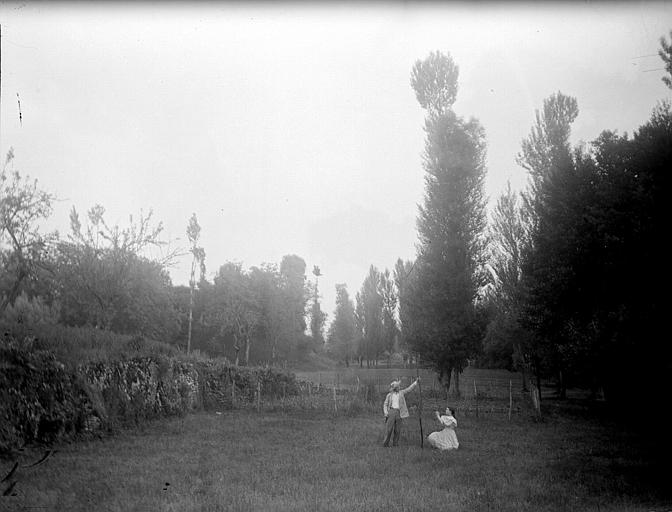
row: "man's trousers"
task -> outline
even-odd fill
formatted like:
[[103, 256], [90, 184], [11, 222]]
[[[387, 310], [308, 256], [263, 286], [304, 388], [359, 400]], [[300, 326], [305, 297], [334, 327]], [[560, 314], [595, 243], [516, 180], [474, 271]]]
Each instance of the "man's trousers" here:
[[386, 422], [386, 429], [385, 440], [383, 446], [388, 447], [391, 439], [393, 446], [397, 446], [401, 432], [402, 422], [399, 409], [394, 409], [390, 408], [388, 412], [388, 416]]

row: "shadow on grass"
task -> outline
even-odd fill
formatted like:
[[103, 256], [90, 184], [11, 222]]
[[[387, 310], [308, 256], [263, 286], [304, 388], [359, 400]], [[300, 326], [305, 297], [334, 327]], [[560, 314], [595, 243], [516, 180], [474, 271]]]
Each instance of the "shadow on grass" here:
[[659, 428], [651, 428], [611, 409], [602, 401], [586, 399], [547, 399], [544, 405], [545, 423], [555, 426], [564, 433], [555, 442], [558, 449], [565, 453], [552, 464], [551, 469], [562, 479], [574, 486], [584, 488], [588, 494], [608, 495], [621, 499], [633, 499], [644, 502], [664, 503], [672, 509], [672, 488], [669, 468], [672, 452], [669, 442]]

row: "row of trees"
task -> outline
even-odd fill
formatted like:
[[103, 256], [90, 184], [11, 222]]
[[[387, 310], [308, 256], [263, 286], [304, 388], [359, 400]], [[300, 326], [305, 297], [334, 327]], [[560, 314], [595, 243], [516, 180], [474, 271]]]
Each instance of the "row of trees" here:
[[[477, 120], [460, 118], [451, 109], [457, 93], [458, 69], [450, 56], [436, 52], [414, 66], [410, 81], [420, 105], [426, 110], [424, 166], [425, 172], [425, 196], [418, 215], [419, 250], [415, 262], [399, 263], [398, 283], [400, 334], [407, 346], [432, 364], [449, 387], [451, 374], [459, 373], [471, 357], [524, 371], [524, 375], [555, 379], [561, 397], [570, 384], [602, 389], [611, 404], [627, 398], [647, 402], [669, 388], [664, 379], [671, 369], [669, 344], [659, 337], [663, 327], [661, 298], [667, 287], [667, 274], [663, 265], [663, 202], [672, 161], [672, 113], [669, 101], [658, 104], [649, 121], [630, 137], [606, 130], [589, 145], [570, 146], [571, 125], [580, 112], [576, 99], [558, 92], [545, 100], [529, 135], [522, 143], [517, 162], [528, 172], [529, 184], [521, 193], [508, 188], [498, 199], [490, 224], [486, 226], [483, 192], [485, 145], [484, 133]], [[670, 68], [671, 47], [663, 38], [661, 55]]]
[[351, 360], [358, 359], [360, 366], [365, 362], [367, 367], [376, 366], [380, 357], [386, 357], [389, 363], [392, 355], [400, 350], [398, 333], [397, 312], [398, 294], [394, 278], [388, 269], [381, 271], [372, 265], [360, 290], [356, 295], [356, 305], [351, 301], [345, 284], [336, 284], [336, 307], [333, 320], [329, 328], [327, 339], [328, 350], [334, 357], [348, 365]]
[[[669, 102], [659, 103], [648, 122], [630, 137], [606, 130], [589, 145], [570, 146], [571, 125], [579, 114], [577, 99], [557, 92], [545, 100], [528, 137], [522, 142], [517, 162], [529, 175], [528, 187], [518, 193], [509, 186], [499, 198], [487, 223], [483, 188], [486, 138], [478, 120], [458, 117], [452, 109], [457, 93], [458, 68], [450, 56], [436, 52], [414, 65], [410, 81], [420, 105], [425, 109], [425, 195], [417, 219], [419, 242], [415, 261], [397, 261], [393, 277], [372, 267], [353, 305], [343, 284], [337, 287], [337, 306], [329, 332], [328, 347], [345, 362], [354, 355], [369, 361], [401, 348], [417, 354], [433, 366], [449, 389], [452, 375], [459, 374], [471, 359], [523, 371], [525, 386], [529, 377], [554, 379], [561, 397], [571, 384], [602, 391], [610, 402], [658, 396], [669, 387], [663, 380], [670, 371], [670, 347], [662, 338], [662, 298], [668, 282], [663, 260], [663, 198], [672, 156], [672, 114]], [[671, 46], [663, 38], [661, 54], [668, 66], [672, 58]]]
[[[187, 234], [190, 246], [187, 250], [174, 250], [162, 238], [162, 224], [153, 221], [151, 212], [129, 220], [128, 227], [111, 226], [106, 222], [104, 208], [95, 205], [82, 220], [76, 209], [71, 210], [69, 233], [64, 238], [57, 233], [42, 234], [37, 226], [51, 215], [54, 196], [39, 189], [38, 185], [14, 169], [14, 154], [10, 150], [0, 175], [0, 255], [2, 266], [0, 277], [0, 320], [7, 328], [38, 323], [84, 326], [126, 334], [135, 334], [228, 357], [240, 363], [259, 361], [275, 362], [303, 357], [312, 349], [320, 347], [325, 315], [319, 309], [319, 297], [308, 284], [305, 261], [297, 255], [284, 256], [279, 266], [268, 264], [246, 270], [238, 263], [226, 263], [219, 268], [212, 282], [205, 279], [205, 251], [199, 244], [201, 230], [195, 215], [188, 221]], [[167, 271], [175, 258], [192, 254], [192, 268], [189, 286], [173, 286]], [[308, 298], [314, 296], [312, 310], [320, 312], [312, 337], [305, 335]]]
[[[479, 121], [460, 117], [454, 111], [459, 70], [450, 55], [435, 52], [413, 66], [410, 83], [425, 114], [425, 195], [418, 213], [418, 252], [415, 261], [397, 261], [393, 272], [371, 268], [353, 302], [345, 285], [337, 285], [337, 306], [326, 338], [328, 350], [347, 365], [355, 359], [369, 366], [401, 349], [418, 355], [432, 365], [447, 386], [474, 356], [540, 377], [555, 378], [561, 396], [572, 383], [603, 389], [608, 397], [627, 397], [630, 391], [653, 385], [669, 368], [669, 350], [656, 334], [662, 325], [661, 290], [666, 290], [666, 273], [662, 264], [662, 205], [672, 145], [672, 116], [669, 103], [659, 104], [649, 121], [630, 137], [605, 130], [591, 145], [570, 146], [571, 125], [579, 113], [576, 99], [558, 92], [545, 100], [528, 137], [522, 143], [517, 162], [528, 172], [529, 184], [521, 193], [508, 188], [498, 199], [488, 224], [483, 191], [486, 141]], [[305, 262], [296, 255], [285, 256], [279, 265], [267, 264], [247, 269], [232, 261], [221, 266], [211, 283], [205, 279], [205, 250], [199, 246], [200, 228], [194, 215], [187, 229], [193, 263], [189, 287], [172, 287], [166, 268], [179, 253], [160, 240], [162, 226], [143, 213], [125, 229], [106, 224], [101, 206], [90, 209], [84, 223], [73, 208], [69, 236], [43, 235], [34, 227], [50, 215], [54, 198], [14, 171], [11, 150], [0, 175], [0, 254], [2, 261], [0, 316], [17, 323], [29, 318], [145, 335], [228, 356], [237, 362], [293, 360], [322, 345], [326, 315], [321, 311], [318, 288], [319, 268], [313, 268], [314, 285], [307, 279]], [[670, 45], [663, 39], [661, 52], [669, 72]], [[162, 257], [146, 256], [158, 248]]]
[[[161, 224], [153, 224], [151, 212], [146, 215], [141, 212], [139, 219], [130, 221], [129, 227], [108, 226], [104, 218], [104, 210], [100, 205], [90, 209], [84, 224], [74, 207], [70, 215], [70, 232], [65, 238], [56, 233], [43, 234], [38, 226], [51, 215], [54, 196], [39, 189], [37, 182], [21, 176], [14, 168], [14, 154], [10, 149], [0, 175], [0, 259], [3, 267], [0, 276], [0, 317], [10, 324], [43, 323], [62, 323], [68, 325], [86, 325], [111, 331], [140, 333], [160, 339], [170, 339], [177, 333], [177, 323], [173, 312], [170, 282], [165, 265], [175, 256], [160, 239]], [[141, 255], [150, 248], [161, 248], [163, 257], [149, 259]]]
[[613, 400], [656, 395], [656, 390], [665, 389], [661, 376], [670, 370], [669, 345], [659, 336], [663, 326], [662, 298], [667, 282], [663, 265], [663, 196], [672, 159], [672, 112], [669, 103], [659, 103], [648, 122], [636, 130], [632, 138], [605, 130], [589, 147], [570, 148], [569, 132], [579, 110], [576, 100], [558, 93], [546, 100], [529, 137], [525, 140], [518, 160], [530, 173], [530, 186], [520, 196], [509, 191], [499, 199], [494, 215], [493, 232], [495, 253], [493, 260], [492, 318], [486, 339], [488, 350], [511, 355], [513, 364], [556, 379], [559, 394], [563, 397], [569, 384], [603, 389], [607, 398]]
[[201, 279], [194, 303], [194, 333], [195, 345], [213, 355], [225, 355], [233, 358], [236, 364], [243, 362], [247, 365], [251, 360], [277, 363], [282, 360], [295, 360], [306, 355], [309, 351], [320, 347], [319, 342], [306, 334], [306, 314], [309, 292], [305, 273], [306, 265], [303, 259], [295, 255], [284, 256], [280, 265], [268, 264], [246, 270], [238, 263], [226, 263], [218, 269], [212, 283]]

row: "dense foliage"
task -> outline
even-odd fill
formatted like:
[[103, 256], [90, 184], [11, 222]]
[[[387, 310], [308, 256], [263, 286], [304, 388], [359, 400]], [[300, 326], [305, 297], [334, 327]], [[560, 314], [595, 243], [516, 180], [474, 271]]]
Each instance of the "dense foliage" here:
[[345, 284], [336, 284], [336, 307], [333, 320], [330, 326], [327, 337], [327, 348], [329, 353], [336, 359], [343, 362], [347, 367], [355, 354], [356, 344], [358, 339], [354, 305], [349, 295]]
[[467, 360], [476, 353], [480, 344], [478, 297], [483, 278], [484, 251], [485, 205], [483, 186], [485, 175], [485, 133], [476, 119], [465, 120], [455, 114], [451, 107], [456, 98], [458, 69], [450, 56], [434, 52], [427, 59], [415, 63], [411, 82], [421, 106], [427, 110], [425, 125], [426, 138], [423, 165], [425, 172], [425, 193], [417, 221], [419, 238], [418, 254], [414, 269], [417, 275], [402, 300], [402, 308], [407, 308], [414, 321], [407, 325], [407, 340], [413, 349], [432, 364], [449, 386], [453, 370], [459, 373], [467, 364]]
[[[74, 207], [70, 215], [70, 232], [65, 236], [40, 233], [39, 223], [50, 215], [53, 196], [39, 189], [37, 182], [24, 177], [14, 167], [14, 153], [10, 151], [0, 176], [0, 322], [12, 331], [41, 330], [44, 326], [75, 327], [97, 331], [134, 336], [163, 341], [188, 350], [195, 349], [247, 364], [263, 361], [277, 364], [306, 357], [311, 351], [320, 349], [323, 343], [306, 335], [306, 308], [309, 292], [303, 259], [295, 255], [285, 256], [279, 266], [266, 264], [246, 270], [233, 261], [221, 265], [212, 283], [205, 279], [205, 250], [198, 245], [200, 228], [194, 214], [186, 228], [190, 246], [187, 251], [170, 249], [170, 244], [161, 238], [163, 227], [152, 220], [152, 212], [130, 218], [128, 226], [109, 225], [105, 218], [105, 209], [99, 205], [90, 208], [83, 219]], [[167, 270], [178, 256], [192, 255], [192, 273], [189, 287], [173, 286]], [[195, 278], [200, 267], [200, 281]]]
[[[630, 137], [605, 130], [589, 147], [569, 148], [569, 126], [578, 112], [577, 104], [558, 93], [547, 100], [530, 137], [523, 145], [522, 160], [530, 170], [531, 184], [521, 197], [524, 207], [510, 191], [499, 200], [494, 227], [498, 250], [493, 261], [494, 274], [492, 300], [494, 310], [488, 332], [489, 350], [512, 354], [519, 368], [529, 367], [539, 375], [555, 379], [561, 397], [569, 386], [583, 386], [602, 391], [611, 404], [638, 403], [645, 405], [648, 412], [655, 410], [649, 406], [665, 395], [669, 387], [663, 376], [670, 374], [670, 348], [660, 337], [664, 327], [662, 298], [668, 278], [661, 266], [664, 253], [663, 227], [665, 193], [669, 190], [669, 170], [672, 165], [672, 113], [669, 102], [658, 104], [649, 120]], [[547, 155], [547, 159], [533, 159], [529, 155]]]
[[[181, 414], [198, 407], [229, 407], [253, 403], [258, 392], [267, 398], [291, 396], [299, 393], [299, 385], [294, 375], [268, 367], [239, 367], [220, 359], [200, 358], [170, 353], [170, 347], [135, 338], [127, 339], [123, 336], [107, 333], [107, 344], [123, 347], [123, 352], [89, 360], [61, 362], [57, 355], [70, 355], [83, 345], [83, 339], [74, 340], [67, 351], [66, 331], [54, 336], [45, 331], [41, 339], [31, 336], [18, 337], [4, 334], [0, 342], [0, 455], [29, 443], [50, 443], [88, 432], [113, 429], [123, 425], [134, 425], [148, 418]], [[71, 329], [68, 334], [75, 335], [79, 330]]]

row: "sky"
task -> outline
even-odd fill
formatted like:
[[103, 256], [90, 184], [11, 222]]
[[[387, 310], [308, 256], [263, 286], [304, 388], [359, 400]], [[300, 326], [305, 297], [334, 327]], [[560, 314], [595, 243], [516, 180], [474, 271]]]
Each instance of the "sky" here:
[[[371, 266], [392, 269], [398, 258], [413, 259], [417, 248], [416, 214], [423, 197], [423, 113], [409, 84], [412, 64], [436, 50], [451, 54], [461, 71], [455, 110], [460, 116], [477, 118], [484, 127], [488, 144], [486, 192], [492, 205], [509, 181], [517, 190], [525, 185], [527, 175], [514, 161], [544, 99], [558, 91], [577, 98], [580, 112], [573, 126], [572, 143], [590, 142], [606, 129], [630, 133], [647, 120], [657, 101], [671, 97], [662, 81], [663, 63], [657, 55], [660, 38], [672, 30], [672, 2], [463, 3], [374, 2], [280, 3], [115, 3], [1, 2], [0, 154], [14, 148], [13, 168], [38, 180], [39, 186], [58, 197], [53, 214], [42, 228], [69, 232], [69, 211], [74, 207], [82, 214], [97, 203], [105, 207], [107, 223], [127, 226], [129, 217], [149, 212], [164, 225], [163, 237], [175, 247], [187, 247], [186, 226], [193, 212], [198, 218], [209, 280], [225, 261], [240, 261], [245, 268], [279, 262], [285, 254], [297, 254], [305, 260], [309, 279], [314, 265], [321, 267], [319, 286], [323, 309], [333, 318], [336, 283], [345, 283], [353, 299]], [[185, 255], [169, 270], [174, 284], [188, 284], [191, 259]]]

